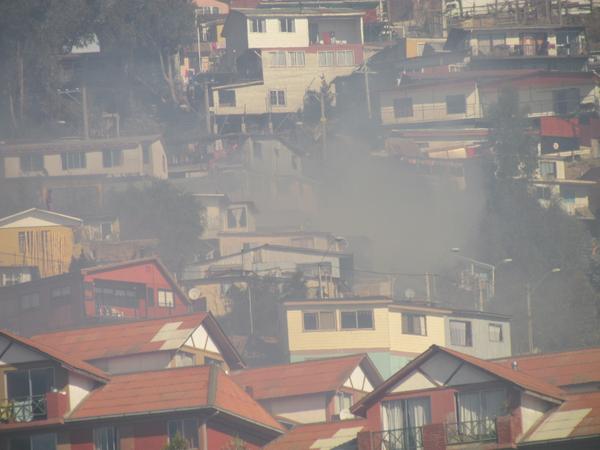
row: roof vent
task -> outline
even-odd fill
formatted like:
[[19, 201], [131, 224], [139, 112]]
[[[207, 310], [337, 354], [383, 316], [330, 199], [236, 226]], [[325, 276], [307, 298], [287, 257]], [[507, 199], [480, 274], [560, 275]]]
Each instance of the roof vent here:
[[518, 371], [518, 362], [515, 360], [513, 360], [511, 365], [512, 369], [516, 371], [517, 369]]

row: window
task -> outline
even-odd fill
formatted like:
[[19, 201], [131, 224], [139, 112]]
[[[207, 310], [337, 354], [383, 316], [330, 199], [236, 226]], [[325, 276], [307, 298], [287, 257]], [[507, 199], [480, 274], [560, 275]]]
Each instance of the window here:
[[447, 114], [462, 114], [466, 113], [466, 100], [465, 95], [461, 94], [456, 95], [450, 95], [446, 96], [446, 104]]
[[333, 66], [334, 64], [334, 57], [335, 53], [332, 51], [320, 51], [322, 52], [318, 52], [319, 67], [320, 66]]
[[18, 234], [18, 238], [19, 252], [22, 254], [26, 253], [27, 245], [27, 237], [26, 232], [19, 232]]
[[86, 152], [70, 152], [68, 153], [61, 153], [62, 167], [63, 170], [78, 169], [86, 168]]
[[236, 94], [235, 90], [218, 90], [218, 95], [219, 105], [222, 106], [232, 107], [236, 106]]
[[139, 299], [145, 299], [145, 286], [132, 283], [113, 281], [95, 280], [94, 285], [94, 294], [97, 305], [106, 305], [133, 308], [137, 308]]
[[272, 67], [285, 67], [286, 65], [286, 52], [284, 51], [272, 51], [270, 52], [269, 53], [269, 57], [270, 63]]
[[56, 435], [52, 432], [47, 434], [41, 434], [24, 437], [15, 437], [9, 439], [9, 450], [56, 450]]
[[341, 311], [341, 329], [373, 329], [373, 316], [372, 311]]
[[150, 147], [146, 144], [144, 144], [142, 148], [143, 160], [143, 164], [149, 164], [150, 162]]
[[51, 391], [54, 381], [54, 369], [49, 368], [42, 368], [11, 371], [6, 373], [6, 391], [8, 400], [16, 406], [13, 412], [16, 422], [28, 422], [34, 420], [47, 419], [45, 400], [45, 394]]
[[470, 431], [474, 428], [481, 428], [486, 429], [489, 427], [473, 427], [472, 424], [480, 422], [493, 422], [496, 417], [506, 414], [506, 392], [502, 389], [496, 389], [496, 390], [468, 392], [460, 392], [456, 394], [457, 414], [459, 424], [469, 423], [469, 425], [463, 429], [463, 433]]
[[253, 142], [253, 154], [254, 158], [258, 159], [262, 159], [263, 155], [262, 148], [262, 143], [258, 142], [254, 141], [256, 142]]
[[117, 434], [114, 427], [101, 427], [93, 429], [94, 439], [94, 450], [117, 450], [118, 448]]
[[21, 296], [21, 303], [22, 309], [29, 309], [37, 307], [40, 305], [40, 301], [39, 294], [37, 293], [29, 293], [31, 294], [26, 294]]
[[146, 295], [147, 305], [150, 306], [154, 306], [154, 301], [155, 303], [154, 296], [154, 289], [152, 288], [147, 288], [147, 297]]
[[394, 99], [394, 115], [396, 118], [407, 117], [413, 117], [413, 105], [412, 98], [401, 98], [399, 99]]
[[43, 155], [24, 155], [20, 157], [20, 168], [22, 172], [33, 172], [42, 171], [44, 168], [44, 162]]
[[285, 91], [283, 90], [270, 90], [269, 93], [270, 105], [275, 106], [285, 106], [286, 104]]
[[70, 286], [64, 286], [60, 287], [54, 288], [51, 291], [51, 297], [53, 300], [57, 300], [69, 298], [71, 294], [71, 291]]
[[257, 33], [265, 33], [266, 31], [266, 20], [264, 19], [255, 18], [251, 19], [247, 19], [249, 20], [249, 26], [250, 32]]
[[184, 438], [187, 442], [189, 449], [196, 449], [199, 447], [198, 430], [198, 423], [196, 419], [190, 419], [172, 420], [168, 422], [168, 436], [170, 441], [178, 435]]
[[490, 323], [489, 326], [489, 338], [490, 342], [503, 342], [503, 332], [502, 325], [500, 324], [494, 324]]
[[170, 308], [174, 307], [174, 301], [173, 292], [169, 290], [163, 289], [158, 289], [158, 306], [163, 307], [170, 307]]
[[305, 331], [325, 330], [336, 330], [335, 311], [321, 311], [319, 312], [306, 312], [303, 314], [304, 328]]
[[542, 161], [539, 163], [540, 173], [543, 178], [550, 178], [555, 179], [557, 174], [556, 173], [556, 163], [552, 161]]
[[295, 67], [301, 67], [305, 66], [305, 52], [303, 51], [290, 51], [289, 53], [288, 51], [290, 66]]
[[394, 448], [411, 449], [422, 449], [421, 437], [418, 428], [431, 423], [431, 406], [429, 397], [418, 397], [410, 399], [382, 401], [382, 426], [383, 430], [405, 430], [399, 437], [399, 441]]
[[335, 395], [334, 403], [335, 401], [334, 408], [335, 413], [340, 420], [340, 413], [345, 410], [348, 414], [353, 402], [353, 397], [351, 394], [343, 392], [337, 392]]
[[452, 345], [463, 346], [472, 346], [471, 322], [466, 321], [462, 321], [450, 320], [450, 340]]
[[228, 209], [227, 214], [227, 225], [229, 229], [238, 228], [245, 228], [247, 225], [247, 213], [245, 207], [238, 207], [236, 208], [232, 208]]
[[410, 314], [402, 313], [402, 334], [408, 334], [425, 336], [427, 335], [426, 324], [426, 316], [419, 314]]
[[279, 18], [280, 26], [280, 31], [283, 32], [287, 32], [291, 33], [295, 32], [295, 19], [293, 18], [281, 18], [280, 20]]
[[219, 11], [218, 7], [202, 6], [196, 9], [200, 15], [218, 15]]
[[351, 50], [346, 50], [342, 51], [337, 51], [336, 54], [336, 65], [339, 66], [352, 66], [355, 64], [354, 59], [354, 52]]
[[219, 367], [222, 367], [223, 365], [223, 361], [213, 358], [208, 357], [204, 357], [204, 364], [207, 365], [211, 365]]
[[555, 113], [560, 114], [568, 114], [574, 112], [578, 110], [581, 99], [580, 98], [580, 93], [578, 88], [570, 88], [558, 90], [553, 92], [553, 108]]
[[122, 165], [122, 150], [104, 150], [103, 153], [103, 167], [105, 168], [116, 167]]
[[195, 360], [195, 356], [196, 355], [185, 352], [181, 352], [181, 351], [176, 353], [175, 358], [175, 367], [183, 367], [194, 366], [196, 361]]

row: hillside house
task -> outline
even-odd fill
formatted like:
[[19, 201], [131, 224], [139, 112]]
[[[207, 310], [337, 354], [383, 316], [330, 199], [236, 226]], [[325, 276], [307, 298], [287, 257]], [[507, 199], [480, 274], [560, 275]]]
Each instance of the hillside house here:
[[287, 346], [290, 361], [298, 361], [321, 357], [366, 352], [384, 377], [389, 376], [424, 351], [433, 344], [445, 346], [472, 355], [485, 358], [507, 356], [511, 354], [510, 322], [507, 316], [483, 312], [453, 310], [417, 302], [395, 302], [385, 297], [346, 297], [342, 298], [310, 299], [285, 301], [282, 306], [285, 335], [283, 339]]
[[30, 281], [35, 277], [31, 268], [36, 268], [35, 272], [42, 277], [54, 276], [68, 272], [73, 256], [78, 256], [80, 251], [79, 242], [82, 225], [81, 219], [41, 209], [33, 208], [0, 219], [0, 266], [2, 266], [2, 285], [16, 284], [15, 281]]
[[215, 116], [295, 113], [303, 108], [307, 90], [317, 91], [321, 90], [321, 78], [330, 83], [336, 76], [349, 74], [363, 62], [363, 12], [351, 9], [335, 8], [324, 8], [312, 9], [300, 7], [296, 8], [264, 8], [235, 10], [228, 16], [223, 33], [227, 40], [227, 50], [236, 62], [239, 82], [212, 88]]
[[109, 321], [148, 318], [167, 317], [186, 313], [197, 308], [204, 311], [204, 305], [193, 305], [160, 261], [155, 258], [144, 259], [87, 268], [77, 271], [7, 287], [0, 288], [0, 326], [27, 335]]
[[4, 387], [0, 399], [0, 449], [55, 450], [59, 449], [112, 450], [119, 448], [142, 448], [150, 450], [160, 450], [178, 434], [186, 440], [189, 447], [205, 450], [223, 448], [236, 442], [251, 450], [257, 450], [284, 432], [282, 427], [218, 367], [209, 365], [132, 373], [110, 376], [90, 365], [42, 344], [0, 330], [0, 344], [3, 350], [0, 359], [0, 382]]
[[294, 423], [312, 423], [330, 421], [348, 420], [353, 417], [349, 407], [371, 391], [383, 381], [377, 370], [367, 355], [355, 355], [306, 361], [265, 367], [246, 369], [230, 373], [233, 380], [262, 405], [274, 416], [283, 421]]
[[245, 365], [240, 356], [223, 331], [214, 317], [209, 313], [200, 312], [180, 316], [112, 324], [99, 325], [35, 335], [31, 339], [35, 342], [43, 343], [83, 361], [87, 362], [111, 374], [115, 374], [201, 365], [212, 364], [222, 367], [225, 371], [243, 369]]

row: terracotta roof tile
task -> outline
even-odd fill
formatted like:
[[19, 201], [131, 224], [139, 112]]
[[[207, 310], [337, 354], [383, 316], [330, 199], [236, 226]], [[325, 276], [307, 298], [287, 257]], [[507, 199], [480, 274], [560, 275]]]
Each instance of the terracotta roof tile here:
[[327, 450], [340, 447], [344, 444], [356, 439], [358, 433], [367, 427], [367, 421], [363, 419], [304, 425], [299, 426], [291, 430], [284, 435], [262, 448], [265, 450]]
[[49, 345], [45, 342], [34, 341], [34, 340], [16, 335], [6, 330], [0, 330], [0, 335], [45, 355], [50, 358], [58, 362], [66, 368], [72, 370], [85, 374], [99, 380], [106, 381], [111, 378], [108, 374], [97, 368], [83, 361], [70, 353], [64, 352]]
[[[324, 392], [334, 391], [340, 388], [352, 373], [355, 368], [368, 357], [364, 353], [342, 357], [321, 359], [259, 368], [248, 369], [231, 373], [232, 378], [242, 387], [251, 387], [252, 395], [255, 399], [263, 399], [285, 397]], [[382, 380], [379, 378], [375, 380], [371, 379], [371, 383], [377, 384]]]
[[91, 393], [68, 417], [67, 421], [78, 421], [104, 417], [166, 413], [176, 410], [215, 408], [225, 413], [231, 414], [268, 428], [282, 431], [282, 428], [266, 410], [250, 397], [222, 371], [214, 366], [196, 366], [182, 368], [117, 375], [106, 385]]
[[[194, 313], [194, 314], [155, 319], [96, 326], [50, 333], [33, 336], [32, 339], [37, 342], [43, 342], [57, 349], [67, 352], [79, 359], [89, 361], [103, 358], [175, 349], [181, 347], [196, 328], [203, 323], [208, 314], [204, 312]], [[168, 329], [171, 333], [167, 334], [159, 332]]]
[[517, 361], [519, 371], [525, 372], [531, 375], [541, 379], [551, 384], [559, 386], [564, 386], [588, 383], [593, 382], [600, 382], [600, 347], [555, 353], [520, 356], [495, 360], [494, 362], [507, 367], [511, 367], [513, 361]]

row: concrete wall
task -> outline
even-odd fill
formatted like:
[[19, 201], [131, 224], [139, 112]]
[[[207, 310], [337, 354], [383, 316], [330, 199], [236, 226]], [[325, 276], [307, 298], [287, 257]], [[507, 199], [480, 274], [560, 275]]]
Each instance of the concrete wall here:
[[290, 47], [305, 47], [309, 45], [308, 18], [304, 17], [291, 17], [295, 22], [295, 32], [281, 32], [279, 18], [264, 18], [266, 25], [266, 32], [262, 33], [252, 32], [249, 23], [250, 19], [249, 17], [247, 26], [248, 32], [248, 48], [272, 48], [277, 47], [281, 48]]

